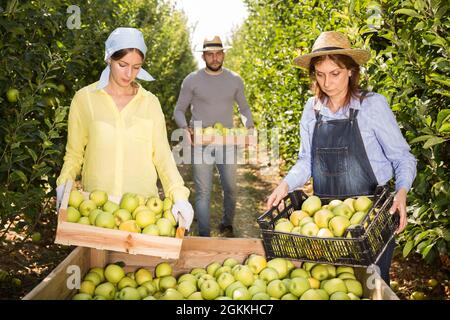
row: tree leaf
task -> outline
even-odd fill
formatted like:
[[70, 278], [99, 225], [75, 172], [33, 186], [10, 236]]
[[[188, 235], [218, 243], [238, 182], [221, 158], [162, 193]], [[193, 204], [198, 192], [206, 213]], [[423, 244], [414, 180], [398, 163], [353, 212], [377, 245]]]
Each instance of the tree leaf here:
[[410, 253], [414, 246], [414, 241], [410, 240], [406, 243], [406, 244], [403, 249], [403, 257], [407, 257], [409, 253]]
[[420, 18], [422, 18], [422, 16], [416, 11], [412, 9], [409, 9], [403, 8], [396, 11], [394, 12], [397, 14], [403, 14], [407, 15], [411, 17]]
[[446, 139], [440, 137], [436, 137], [436, 136], [427, 140], [423, 146], [424, 149], [427, 149], [436, 145], [442, 143], [446, 141]]

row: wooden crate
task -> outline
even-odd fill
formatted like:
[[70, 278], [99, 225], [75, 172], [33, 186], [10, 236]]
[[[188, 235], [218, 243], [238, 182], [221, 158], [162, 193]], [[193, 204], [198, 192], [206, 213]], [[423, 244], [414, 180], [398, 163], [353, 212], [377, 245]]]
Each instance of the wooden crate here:
[[[176, 259], [179, 257], [184, 235], [184, 229], [178, 228], [176, 237], [170, 237], [156, 236], [113, 229], [104, 228], [76, 223], [67, 222], [67, 211], [69, 196], [73, 185], [73, 181], [68, 181], [65, 186], [64, 194], [58, 216], [58, 222], [56, 234], [55, 243], [66, 245], [71, 245], [94, 248], [102, 250], [109, 250], [133, 254], [139, 254], [159, 257], [166, 259]], [[120, 198], [109, 195], [109, 200], [119, 204]], [[89, 193], [82, 192], [87, 200]]]
[[[93, 266], [103, 267], [109, 263], [123, 261], [126, 265], [125, 272], [135, 271], [138, 267], [144, 267], [153, 270], [158, 263], [162, 262], [160, 258], [141, 255], [131, 255], [118, 252], [78, 247], [46, 277], [43, 281], [24, 297], [25, 300], [45, 300], [52, 299], [56, 300], [69, 299], [76, 293], [76, 289], [68, 289], [67, 282], [68, 276], [68, 268], [72, 266], [79, 266], [82, 277]], [[167, 261], [172, 265], [175, 277], [196, 267], [205, 267], [210, 263], [214, 261], [222, 263], [226, 258], [233, 257], [241, 263], [252, 253], [264, 255], [264, 248], [260, 239], [242, 238], [220, 238], [186, 237], [183, 242], [181, 253], [179, 259], [172, 259]], [[365, 268], [355, 268], [355, 274], [358, 280], [364, 285], [364, 296], [376, 300], [398, 300], [398, 298], [386, 283], [376, 274], [369, 274]], [[293, 261], [295, 265], [299, 266], [298, 261]], [[372, 284], [369, 289], [368, 283]]]

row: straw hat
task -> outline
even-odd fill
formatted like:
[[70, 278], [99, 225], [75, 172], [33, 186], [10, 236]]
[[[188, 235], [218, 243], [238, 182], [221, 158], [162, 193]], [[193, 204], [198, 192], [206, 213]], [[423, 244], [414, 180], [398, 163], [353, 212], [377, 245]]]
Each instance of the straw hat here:
[[322, 32], [316, 40], [313, 46], [311, 53], [299, 56], [293, 60], [295, 64], [303, 68], [308, 69], [312, 58], [319, 56], [335, 54], [340, 54], [350, 56], [358, 65], [362, 65], [368, 61], [370, 57], [370, 53], [368, 50], [360, 49], [352, 49], [349, 41], [346, 35], [339, 32], [331, 31], [327, 32]]
[[204, 40], [203, 44], [203, 48], [200, 50], [198, 50], [198, 52], [213, 51], [225, 50], [231, 48], [230, 46], [226, 46], [224, 47], [222, 42], [219, 36], [215, 35], [217, 36], [215, 36], [211, 38], [206, 37]]

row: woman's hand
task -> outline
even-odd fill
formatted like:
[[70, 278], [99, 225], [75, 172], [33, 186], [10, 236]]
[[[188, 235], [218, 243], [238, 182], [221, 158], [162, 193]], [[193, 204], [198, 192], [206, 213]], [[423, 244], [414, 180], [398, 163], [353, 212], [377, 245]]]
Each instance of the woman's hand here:
[[401, 233], [405, 228], [407, 224], [406, 200], [407, 191], [403, 188], [401, 188], [396, 194], [394, 198], [393, 204], [389, 211], [392, 215], [393, 214], [397, 211], [399, 212], [400, 217], [400, 221], [398, 229], [396, 231], [397, 234]]
[[282, 181], [276, 188], [269, 197], [266, 204], [267, 210], [269, 210], [273, 207], [278, 206], [279, 202], [286, 196], [287, 196], [289, 189], [288, 184], [284, 181]]

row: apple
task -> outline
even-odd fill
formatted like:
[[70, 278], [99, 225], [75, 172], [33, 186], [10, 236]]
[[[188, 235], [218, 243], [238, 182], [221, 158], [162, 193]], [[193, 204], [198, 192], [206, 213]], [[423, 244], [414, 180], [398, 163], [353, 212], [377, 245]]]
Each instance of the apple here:
[[298, 297], [291, 293], [286, 293], [288, 294], [283, 295], [280, 300], [298, 300]]
[[213, 262], [206, 266], [207, 273], [213, 276], [215, 276], [215, 272], [221, 267], [221, 264], [217, 262]]
[[266, 293], [260, 292], [253, 295], [252, 300], [269, 300], [270, 298], [270, 296]]
[[206, 269], [202, 268], [194, 268], [189, 272], [192, 274], [196, 276], [197, 278], [203, 274], [206, 274], [207, 273]]
[[98, 214], [95, 220], [95, 225], [99, 227], [107, 228], [112, 229], [116, 225], [115, 222], [114, 216], [110, 213], [106, 212], [103, 212]]
[[81, 282], [79, 290], [79, 293], [84, 293], [90, 295], [91, 297], [94, 293], [96, 285], [91, 281], [87, 280]]
[[352, 279], [355, 280], [356, 278], [354, 274], [345, 272], [344, 273], [340, 273], [338, 276], [338, 278], [344, 280], [348, 279]]
[[105, 269], [104, 274], [107, 281], [113, 284], [117, 284], [125, 275], [123, 268], [118, 265], [114, 264], [109, 264]]
[[352, 225], [356, 225], [361, 223], [364, 218], [366, 214], [367, 213], [362, 211], [358, 211], [354, 213], [350, 220], [350, 222]]
[[294, 227], [294, 225], [288, 220], [281, 222], [275, 225], [274, 231], [281, 232], [290, 233]]
[[141, 205], [137, 207], [132, 213], [133, 220], [134, 219], [135, 219], [137, 213], [142, 210], [149, 210], [149, 208], [148, 207], [144, 205]]
[[138, 285], [142, 285], [144, 283], [152, 280], [153, 279], [152, 274], [150, 271], [144, 268], [139, 268], [135, 273], [135, 279]]
[[155, 274], [157, 278], [162, 278], [160, 277], [168, 276], [172, 275], [172, 270], [173, 272], [172, 266], [167, 262], [160, 262], [155, 268]]
[[343, 216], [349, 219], [352, 217], [353, 213], [353, 212], [347, 204], [343, 203], [333, 208], [333, 214], [336, 216]]
[[194, 274], [188, 273], [184, 273], [186, 274], [182, 274], [178, 279], [178, 282], [179, 284], [184, 281], [188, 281], [191, 282], [196, 285], [197, 281], [197, 279]]
[[78, 221], [79, 224], [89, 225], [91, 224], [88, 217], [83, 217], [85, 216], [81, 217]]
[[259, 278], [267, 282], [269, 282], [273, 280], [281, 278], [280, 277], [278, 272], [275, 268], [269, 267], [265, 267], [259, 274]]
[[320, 281], [312, 277], [309, 277], [307, 280], [309, 281], [311, 288], [316, 289], [320, 288]]
[[182, 294], [184, 298], [187, 298], [192, 294], [197, 291], [197, 287], [196, 284], [195, 284], [190, 281], [182, 281], [182, 282], [178, 284], [177, 288], [176, 288], [178, 292]]
[[235, 289], [232, 294], [232, 300], [251, 300], [252, 298], [252, 296], [249, 291], [246, 287], [239, 287]]
[[124, 222], [123, 222], [120, 224], [118, 229], [124, 231], [136, 233], [140, 233], [141, 231], [141, 230], [134, 220], [128, 220]]
[[348, 291], [345, 283], [344, 280], [336, 278], [334, 278], [329, 280], [325, 283], [325, 284], [323, 288], [330, 296], [334, 293], [337, 292], [342, 292], [347, 293]]
[[317, 263], [309, 262], [305, 262], [302, 264], [302, 268], [307, 271], [309, 272], [316, 264]]
[[205, 282], [207, 280], [215, 280], [215, 279], [212, 275], [205, 273], [206, 274], [201, 274], [198, 278], [197, 283], [197, 287], [200, 288], [204, 281]]
[[149, 225], [142, 230], [142, 234], [146, 234], [155, 236], [159, 236], [159, 229], [157, 225], [156, 224], [153, 224]]
[[153, 281], [149, 281], [142, 283], [142, 285], [141, 286], [146, 288], [149, 295], [153, 295], [156, 291], [156, 289], [153, 283]]
[[294, 210], [289, 217], [290, 222], [295, 226], [298, 226], [300, 221], [304, 218], [309, 216], [310, 215], [306, 212], [301, 210]]
[[144, 228], [151, 224], [155, 224], [156, 223], [156, 219], [155, 214], [154, 212], [148, 209], [146, 210], [142, 210], [138, 212], [137, 211], [136, 217], [135, 219], [137, 224], [140, 228]]
[[291, 230], [292, 235], [293, 234], [301, 234], [301, 229], [303, 229], [299, 226], [297, 226], [295, 227]]
[[357, 210], [354, 209], [354, 203], [355, 199], [351, 198], [348, 198], [343, 201], [344, 205], [345, 204], [351, 209], [353, 213]]
[[439, 283], [436, 279], [432, 278], [427, 281], [427, 286], [432, 289], [436, 287]]
[[90, 200], [86, 200], [82, 201], [78, 208], [82, 216], [89, 216], [90, 211], [91, 211], [97, 208], [97, 207], [94, 201]]
[[81, 216], [80, 212], [75, 208], [71, 206], [70, 205], [67, 209], [67, 221], [70, 222], [74, 222], [74, 223], [78, 222]]
[[359, 196], [354, 202], [354, 207], [355, 211], [359, 211], [368, 212], [369, 210], [372, 206], [372, 200], [365, 196]]
[[156, 223], [156, 224], [158, 227], [160, 236], [171, 236], [172, 234], [172, 229], [174, 229], [173, 225], [172, 224], [169, 219], [164, 218], [160, 218]]
[[349, 266], [338, 266], [336, 270], [336, 274], [338, 275], [342, 273], [349, 273], [354, 274], [354, 270], [353, 267]]
[[348, 218], [344, 216], [335, 216], [330, 220], [329, 225], [329, 229], [333, 232], [334, 236], [339, 237], [343, 236], [343, 235], [348, 227], [350, 226], [350, 222]]
[[99, 190], [95, 190], [90, 193], [89, 198], [91, 200], [95, 203], [97, 207], [100, 207], [104, 205], [108, 200], [108, 196], [106, 192]]
[[111, 282], [106, 282], [96, 286], [94, 294], [97, 296], [101, 296], [107, 299], [107, 300], [111, 300], [114, 299], [116, 292], [116, 290], [114, 286]]
[[252, 297], [253, 296], [257, 293], [262, 292], [266, 293], [266, 289], [260, 286], [257, 286], [253, 285], [249, 287], [248, 290]]
[[225, 259], [222, 265], [224, 266], [228, 266], [232, 268], [233, 267], [238, 264], [240, 263], [235, 259], [233, 258], [228, 258], [226, 259]]
[[92, 296], [88, 294], [83, 293], [79, 293], [75, 295], [72, 298], [72, 300], [92, 300]]
[[300, 298], [303, 294], [305, 292], [311, 288], [309, 281], [306, 278], [302, 277], [295, 277], [294, 279], [293, 277], [288, 287], [289, 292], [294, 295]]
[[216, 131], [217, 130], [213, 129], [215, 128], [210, 126], [203, 129], [203, 135], [207, 135], [212, 136], [210, 135], [215, 135]]
[[235, 281], [226, 288], [225, 292], [228, 297], [232, 298], [233, 293], [235, 289], [242, 287], [246, 287], [239, 281]]
[[310, 277], [310, 274], [305, 270], [301, 268], [295, 268], [295, 269], [291, 271], [290, 276], [291, 280], [293, 278], [300, 277], [305, 278], [305, 279]]
[[261, 270], [263, 270], [267, 265], [267, 261], [265, 257], [261, 255], [253, 254], [249, 256], [246, 263], [250, 269], [254, 274], [259, 274]]
[[176, 221], [174, 216], [171, 211], [172, 210], [168, 210], [164, 211], [164, 212], [162, 216], [167, 219], [172, 223], [172, 226], [176, 226], [177, 225], [177, 221]]
[[302, 226], [301, 233], [302, 235], [309, 236], [311, 237], [316, 236], [319, 231], [319, 228], [315, 223], [311, 222]]
[[335, 207], [343, 203], [343, 201], [341, 200], [336, 199], [331, 201], [328, 204], [328, 209], [332, 211], [334, 207]]
[[301, 220], [300, 221], [298, 225], [298, 227], [301, 227], [299, 228], [304, 227], [302, 226], [308, 223], [314, 223], [314, 222], [313, 218], [308, 216], [309, 217], [306, 217]]
[[126, 287], [122, 289], [121, 289], [119, 293], [119, 299], [122, 300], [141, 300], [141, 297], [137, 289], [135, 288], [130, 287]]
[[152, 197], [147, 201], [146, 206], [156, 214], [158, 214], [162, 212], [164, 207], [163, 201], [161, 200], [157, 197]]
[[31, 239], [33, 243], [37, 243], [40, 242], [42, 237], [40, 232], [35, 232], [31, 235]]
[[288, 268], [287, 264], [286, 259], [280, 258], [275, 258], [267, 262], [267, 267], [271, 267], [275, 269], [278, 273], [280, 279], [281, 279], [287, 276], [288, 272]]
[[130, 212], [124, 209], [119, 209], [113, 212], [113, 216], [115, 217], [115, 222], [117, 226], [121, 226], [119, 225], [124, 222], [132, 219], [132, 216]]
[[140, 286], [136, 288], [139, 294], [141, 299], [143, 299], [149, 295], [149, 293], [146, 287], [142, 286]]
[[166, 197], [163, 201], [163, 211], [171, 210], [172, 206], [173, 206], [173, 202], [172, 202], [171, 198]]
[[129, 277], [126, 276], [122, 278], [117, 285], [118, 289], [120, 290], [126, 287], [138, 288], [137, 287], [138, 285], [135, 280], [134, 280]]
[[193, 293], [186, 299], [189, 300], [203, 300], [201, 293], [202, 292], [197, 291]]
[[266, 281], [263, 280], [259, 278], [255, 279], [255, 280], [253, 284], [253, 286], [258, 286], [264, 289], [265, 292], [265, 289], [266, 291], [267, 285]]
[[103, 206], [102, 209], [103, 211], [113, 213], [119, 209], [120, 209], [120, 206], [117, 204], [113, 202], [108, 200]]
[[254, 280], [254, 275], [250, 268], [248, 267], [249, 266], [243, 265], [235, 272], [234, 276], [236, 280], [241, 282], [247, 287], [251, 286], [253, 283], [255, 279]]
[[220, 267], [215, 271], [214, 276], [216, 278], [218, 278], [222, 273], [227, 272], [231, 274], [231, 270], [232, 270], [230, 266], [222, 266]]
[[320, 281], [327, 279], [329, 276], [328, 269], [327, 265], [323, 264], [318, 264], [311, 269], [311, 276], [316, 279]]
[[169, 276], [164, 276], [160, 278], [159, 286], [161, 291], [165, 291], [170, 288], [176, 288], [177, 284], [177, 282], [176, 278], [171, 275], [167, 275]]
[[130, 212], [133, 212], [139, 205], [139, 200], [135, 195], [128, 193], [127, 193], [123, 195], [120, 202], [120, 208], [125, 209]]
[[327, 228], [329, 223], [329, 222], [334, 215], [330, 210], [325, 209], [321, 209], [314, 214], [314, 221], [319, 228]]
[[334, 265], [326, 264], [328, 270], [329, 278], [335, 278], [337, 274], [336, 269], [336, 267]]
[[219, 296], [220, 294], [220, 287], [218, 283], [214, 280], [205, 280], [202, 284], [200, 288], [201, 296], [202, 294], [203, 299], [208, 300], [213, 300]]
[[304, 292], [300, 298], [300, 300], [324, 300], [323, 295], [319, 293], [318, 289], [310, 289], [305, 292]]
[[318, 231], [317, 236], [317, 237], [326, 238], [333, 238], [334, 236], [334, 234], [327, 228], [322, 228]]
[[316, 211], [320, 210], [322, 205], [321, 202], [320, 198], [316, 196], [310, 196], [302, 203], [301, 210], [306, 211], [311, 217]]
[[281, 280], [277, 279], [276, 280], [272, 280], [272, 281], [268, 283], [267, 288], [266, 290], [270, 297], [277, 298], [277, 299], [281, 298], [284, 294], [286, 294], [288, 290], [286, 286]]
[[68, 205], [77, 209], [78, 209], [81, 203], [85, 200], [83, 195], [80, 191], [76, 190], [72, 190], [70, 193], [69, 198]]
[[363, 289], [361, 283], [357, 280], [349, 279], [345, 279], [344, 282], [348, 291], [348, 293], [352, 293], [358, 297], [362, 297], [363, 293]]
[[100, 209], [96, 209], [98, 208], [95, 209], [91, 211], [90, 212], [88, 216], [89, 220], [89, 222], [91, 225], [95, 225], [95, 221], [97, 217], [100, 213], [102, 213], [104, 212]]
[[10, 103], [14, 103], [17, 102], [19, 95], [19, 90], [15, 88], [9, 88], [6, 94], [7, 98], [7, 99]]
[[99, 277], [100, 279], [100, 283], [105, 281], [104, 273], [104, 269], [99, 267], [94, 267], [89, 270], [88, 274], [92, 273], [96, 273]]
[[98, 273], [91, 271], [87, 273], [83, 280], [86, 281], [91, 281], [95, 286], [99, 285], [102, 281], [102, 278]]
[[424, 300], [426, 297], [424, 293], [420, 291], [415, 291], [411, 294], [410, 298], [413, 300]]

